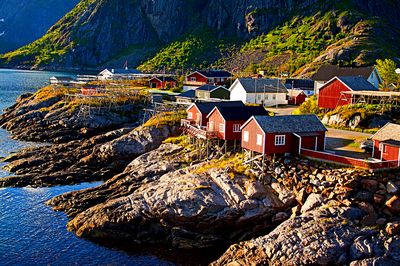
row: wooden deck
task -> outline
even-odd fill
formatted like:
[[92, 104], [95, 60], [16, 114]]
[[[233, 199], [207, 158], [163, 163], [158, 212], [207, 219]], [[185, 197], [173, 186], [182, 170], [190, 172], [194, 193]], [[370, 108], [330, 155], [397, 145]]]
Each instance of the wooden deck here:
[[186, 119], [182, 119], [181, 122], [181, 126], [184, 132], [189, 134], [197, 138], [204, 139], [210, 139], [215, 138], [215, 136], [213, 132], [210, 132], [206, 130], [206, 127], [199, 127], [193, 124], [193, 121], [188, 120]]

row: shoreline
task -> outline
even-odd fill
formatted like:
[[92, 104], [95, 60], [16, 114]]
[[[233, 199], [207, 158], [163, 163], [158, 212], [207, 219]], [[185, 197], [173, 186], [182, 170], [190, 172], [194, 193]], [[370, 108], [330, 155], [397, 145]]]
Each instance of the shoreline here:
[[[268, 158], [266, 177], [262, 180], [257, 180], [261, 173], [249, 168], [243, 169], [244, 156], [234, 152], [226, 157], [214, 152], [206, 161], [190, 143], [188, 137], [180, 136], [179, 129], [180, 118], [176, 113], [153, 118], [141, 126], [125, 128], [119, 124], [110, 132], [108, 121], [124, 121], [118, 113], [109, 116], [112, 112], [100, 112], [87, 119], [82, 119], [77, 108], [70, 109], [73, 104], [63, 102], [62, 97], [55, 95], [42, 99], [43, 90], [35, 94], [23, 96], [2, 115], [1, 124], [18, 138], [43, 140], [47, 138], [55, 141], [48, 147], [31, 149], [15, 154], [8, 158], [7, 168], [15, 172], [16, 176], [0, 180], [0, 186], [37, 186], [42, 187], [101, 180], [106, 181], [99, 186], [60, 195], [46, 202], [55, 210], [65, 212], [70, 218], [66, 228], [79, 237], [96, 242], [125, 242], [143, 247], [161, 245], [179, 252], [187, 250], [196, 251], [232, 245], [214, 265], [222, 265], [228, 262], [259, 261], [259, 264], [276, 263], [283, 257], [288, 264], [300, 264], [310, 257], [317, 263], [322, 258], [327, 264], [335, 262], [344, 250], [349, 253], [360, 237], [369, 239], [373, 236], [379, 236], [379, 246], [385, 255], [390, 257], [392, 243], [400, 243], [396, 237], [397, 231], [387, 228], [399, 222], [398, 214], [400, 210], [391, 198], [399, 194], [400, 178], [395, 172], [374, 173], [364, 170], [339, 167], [317, 163], [299, 157], [284, 157]], [[280, 256], [264, 254], [262, 250], [279, 244], [280, 239], [276, 235], [286, 235], [290, 241]], [[333, 245], [317, 251], [308, 250], [301, 240], [310, 240], [317, 231], [319, 245], [327, 241]], [[294, 256], [291, 252], [300, 248], [308, 251], [302, 256]], [[342, 259], [345, 264], [355, 261], [358, 256], [349, 256]], [[305, 233], [301, 239], [289, 234], [297, 230]], [[379, 258], [377, 254], [373, 253], [359, 258]], [[258, 250], [256, 255], [247, 256], [248, 250]], [[337, 236], [344, 233], [345, 246]], [[137, 111], [128, 119], [138, 119]], [[96, 125], [95, 130], [88, 134], [91, 125]], [[321, 219], [326, 222], [320, 231]], [[327, 230], [334, 233], [327, 235], [322, 234]], [[391, 185], [398, 190], [387, 190]]]

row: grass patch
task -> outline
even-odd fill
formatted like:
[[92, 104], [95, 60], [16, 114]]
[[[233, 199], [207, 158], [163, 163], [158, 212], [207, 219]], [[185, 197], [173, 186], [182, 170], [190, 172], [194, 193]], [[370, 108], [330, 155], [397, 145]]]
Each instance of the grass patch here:
[[180, 111], [176, 112], [165, 112], [161, 114], [158, 114], [149, 119], [143, 126], [144, 127], [150, 127], [155, 126], [159, 127], [164, 125], [175, 126], [180, 124], [181, 120], [185, 118], [187, 114], [186, 115], [186, 111]]
[[242, 154], [237, 153], [229, 157], [225, 157], [218, 159], [214, 159], [198, 168], [192, 171], [192, 173], [197, 174], [199, 174], [207, 172], [212, 169], [227, 169], [228, 171], [229, 176], [233, 179], [235, 175], [236, 174], [240, 174], [244, 175], [247, 173], [248, 167], [243, 164], [243, 159], [244, 159]]

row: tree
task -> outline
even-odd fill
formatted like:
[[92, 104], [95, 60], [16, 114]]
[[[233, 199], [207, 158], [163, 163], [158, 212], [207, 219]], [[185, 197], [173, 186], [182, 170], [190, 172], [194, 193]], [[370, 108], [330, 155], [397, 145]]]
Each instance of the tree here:
[[376, 62], [377, 68], [381, 77], [383, 81], [382, 85], [380, 85], [384, 88], [388, 88], [389, 85], [393, 83], [397, 85], [399, 81], [399, 75], [395, 72], [397, 67], [395, 62], [391, 59], [387, 59], [383, 60], [379, 59]]

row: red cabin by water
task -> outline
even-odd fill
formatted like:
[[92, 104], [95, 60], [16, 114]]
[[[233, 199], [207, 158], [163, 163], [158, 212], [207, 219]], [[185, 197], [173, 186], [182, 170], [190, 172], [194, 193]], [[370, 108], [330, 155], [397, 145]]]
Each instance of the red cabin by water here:
[[268, 112], [261, 106], [250, 106], [236, 107], [218, 106], [211, 111], [207, 117], [208, 119], [208, 124], [207, 131], [213, 133], [213, 135], [219, 139], [226, 140], [241, 140], [241, 126], [251, 117], [255, 115], [268, 115]]
[[400, 167], [400, 125], [391, 123], [388, 123], [383, 127], [372, 137], [373, 143], [373, 158], [378, 159], [382, 161], [397, 161]]
[[347, 105], [352, 104], [352, 98], [350, 94], [343, 94], [343, 92], [362, 91], [378, 91], [374, 86], [361, 76], [355, 76], [353, 77], [335, 77], [326, 83], [319, 91], [318, 101], [318, 105], [320, 108], [333, 109], [339, 106]]
[[252, 116], [242, 127], [242, 142], [242, 148], [262, 154], [281, 154], [288, 153], [299, 154], [301, 149], [307, 149], [319, 151], [323, 151], [325, 148], [325, 134], [327, 130], [318, 118], [314, 115], [293, 115], [289, 116]]

